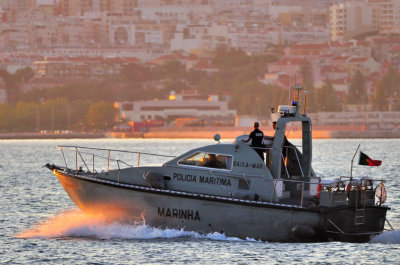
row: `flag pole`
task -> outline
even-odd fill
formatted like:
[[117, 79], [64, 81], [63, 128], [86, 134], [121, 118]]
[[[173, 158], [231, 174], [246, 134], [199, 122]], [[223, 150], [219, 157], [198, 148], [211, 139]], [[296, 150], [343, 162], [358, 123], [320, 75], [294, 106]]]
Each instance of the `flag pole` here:
[[351, 166], [350, 179], [350, 183], [352, 180], [352, 176], [353, 162], [356, 155], [360, 147], [360, 144], [359, 144], [355, 152], [351, 161]]

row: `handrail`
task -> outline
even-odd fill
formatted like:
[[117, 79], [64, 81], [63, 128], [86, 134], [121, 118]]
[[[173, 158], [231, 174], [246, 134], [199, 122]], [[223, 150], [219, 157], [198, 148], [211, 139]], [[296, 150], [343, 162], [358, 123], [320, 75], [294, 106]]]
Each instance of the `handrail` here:
[[[109, 171], [110, 161], [116, 161], [118, 168], [118, 182], [120, 182], [120, 172], [121, 174], [120, 162], [130, 167], [138, 170], [142, 173], [144, 172], [138, 168], [131, 165], [130, 164], [118, 159], [114, 159], [110, 157], [110, 151], [127, 153], [138, 154], [138, 167], [140, 160], [140, 155], [143, 154], [152, 156], [163, 157], [176, 157], [174, 156], [163, 155], [157, 154], [145, 153], [133, 151], [119, 150], [114, 149], [92, 148], [88, 147], [72, 146], [55, 146], [61, 150], [65, 165], [65, 168], [68, 169], [67, 162], [65, 157], [64, 150], [75, 151], [75, 158], [76, 170], [78, 170], [78, 155], [88, 171], [91, 172], [85, 160], [82, 155], [83, 154], [87, 155], [91, 155], [92, 159], [93, 170], [92, 174], [95, 174], [96, 170], [95, 168], [94, 161], [95, 157], [98, 157], [107, 160], [107, 175]], [[107, 157], [92, 153], [79, 150], [79, 148], [83, 149], [103, 151], [108, 151]]]
[[[386, 182], [386, 180], [382, 179], [373, 179], [367, 176], [358, 177], [354, 178], [356, 177], [345, 176], [341, 176], [339, 179], [341, 180], [341, 178], [348, 178], [349, 180], [344, 180], [346, 181], [350, 181], [350, 177], [351, 178], [354, 180], [355, 179], [370, 179], [376, 181], [381, 181]], [[338, 182], [340, 182], [339, 180]]]
[[162, 154], [158, 154], [143, 152], [136, 151], [122, 150], [114, 149], [96, 148], [80, 146], [75, 146], [59, 145], [61, 146], [56, 146], [56, 148], [70, 148], [85, 149], [94, 150], [105, 151], [109, 151], [126, 153], [141, 154], [154, 156], [165, 157], [169, 157], [174, 158], [177, 156], [166, 155]]
[[[304, 172], [302, 168], [298, 154], [298, 151], [295, 145], [291, 146], [283, 146], [283, 148], [289, 148], [293, 149], [296, 156], [296, 159], [303, 179], [304, 177]], [[254, 147], [250, 146], [250, 148], [260, 150], [271, 150], [274, 148], [270, 147]], [[288, 176], [290, 177], [289, 173], [288, 172], [287, 167], [285, 164], [285, 169]], [[284, 159], [282, 154], [283, 162], [284, 165]]]

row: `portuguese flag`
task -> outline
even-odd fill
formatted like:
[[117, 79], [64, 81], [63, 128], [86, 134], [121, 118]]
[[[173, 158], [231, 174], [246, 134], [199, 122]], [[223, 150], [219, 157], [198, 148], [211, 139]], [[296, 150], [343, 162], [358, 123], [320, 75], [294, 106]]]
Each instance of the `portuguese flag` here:
[[381, 160], [374, 160], [367, 156], [367, 155], [360, 151], [359, 165], [374, 166], [380, 166], [382, 162]]

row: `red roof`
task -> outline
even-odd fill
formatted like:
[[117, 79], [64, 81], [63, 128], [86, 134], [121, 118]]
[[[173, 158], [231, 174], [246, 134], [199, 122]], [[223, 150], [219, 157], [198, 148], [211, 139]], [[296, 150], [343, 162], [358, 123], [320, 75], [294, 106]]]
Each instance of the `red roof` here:
[[159, 57], [153, 60], [169, 61], [174, 60], [176, 60], [176, 56], [172, 54], [166, 54], [168, 55], [164, 55]]
[[359, 40], [358, 42], [357, 40], [357, 46], [370, 46], [370, 43], [367, 41], [363, 41]]
[[398, 39], [384, 38], [374, 38], [373, 41], [375, 43], [387, 45], [393, 44], [397, 44], [400, 43], [400, 39], [396, 38]]
[[201, 69], [218, 69], [217, 67], [213, 66], [210, 60], [202, 59], [194, 66], [194, 68]]
[[331, 73], [345, 72], [345, 71], [337, 67], [333, 66], [329, 65], [331, 66], [326, 66], [322, 67], [321, 72], [324, 73], [330, 72]]
[[294, 45], [293, 49], [313, 50], [318, 50], [325, 49], [329, 48], [329, 45], [326, 43], [320, 43], [322, 44], [316, 43], [312, 43], [310, 44], [298, 44]]
[[389, 61], [387, 60], [385, 60], [383, 64], [383, 67], [386, 68], [390, 68], [391, 65]]
[[197, 60], [200, 58], [198, 56], [194, 54], [190, 54], [187, 58], [187, 60]]
[[137, 63], [141, 61], [137, 58], [135, 57], [123, 57], [122, 59], [127, 62], [133, 63]]
[[351, 56], [337, 56], [332, 59], [334, 60], [343, 61], [347, 61], [350, 57]]
[[187, 58], [183, 55], [179, 53], [175, 53], [175, 56], [179, 59], [184, 60], [182, 59], [186, 59]]
[[277, 62], [277, 65], [301, 65], [303, 63], [303, 59], [299, 58], [294, 58], [284, 57], [286, 58], [282, 58], [281, 60]]
[[76, 56], [74, 57], [67, 57], [68, 61], [77, 62], [83, 62], [92, 61], [96, 62], [103, 61], [103, 57], [92, 57], [80, 56]]
[[390, 50], [390, 52], [395, 53], [400, 53], [400, 44], [396, 44], [398, 45], [394, 45]]
[[106, 62], [115, 63], [121, 63], [125, 62], [123, 58], [119, 57], [108, 57], [104, 59]]
[[46, 57], [48, 58], [44, 58], [44, 60], [55, 62], [61, 62], [66, 61], [66, 58], [62, 57]]

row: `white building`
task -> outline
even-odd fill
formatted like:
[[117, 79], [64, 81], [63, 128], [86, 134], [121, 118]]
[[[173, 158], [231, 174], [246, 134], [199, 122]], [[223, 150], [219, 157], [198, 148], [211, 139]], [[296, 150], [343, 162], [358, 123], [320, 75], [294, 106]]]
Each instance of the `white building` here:
[[139, 8], [141, 15], [142, 20], [148, 20], [161, 22], [168, 21], [168, 22], [175, 21], [189, 21], [194, 18], [199, 19], [203, 19], [205, 20], [208, 16], [212, 14], [212, 7], [203, 5], [188, 5], [184, 6], [178, 5], [170, 5], [172, 6], [150, 7], [143, 7]]
[[235, 117], [237, 111], [228, 109], [228, 101], [219, 101], [218, 96], [211, 96], [208, 100], [196, 99], [184, 99], [181, 95], [176, 95], [176, 98], [172, 100], [154, 100], [131, 102], [117, 102], [118, 107], [120, 110], [122, 117], [128, 120], [137, 122], [149, 120], [161, 119], [171, 119], [193, 117], [214, 117], [218, 116]]
[[228, 46], [228, 28], [224, 25], [219, 25], [215, 23], [209, 26], [203, 25], [187, 25], [189, 26], [178, 25], [177, 30], [170, 44], [171, 50], [182, 50], [189, 53], [194, 50], [200, 49], [207, 50], [212, 50], [217, 48], [221, 46]]
[[373, 3], [377, 9], [377, 17], [378, 29], [381, 34], [400, 33], [400, 0], [378, 0]]
[[367, 32], [372, 31], [376, 29], [376, 25], [374, 22], [374, 6], [368, 4], [364, 1], [358, 0], [360, 1], [352, 1], [342, 2], [337, 4], [333, 4], [330, 8], [330, 28], [331, 40], [335, 41], [336, 40], [348, 39], [357, 35]]

